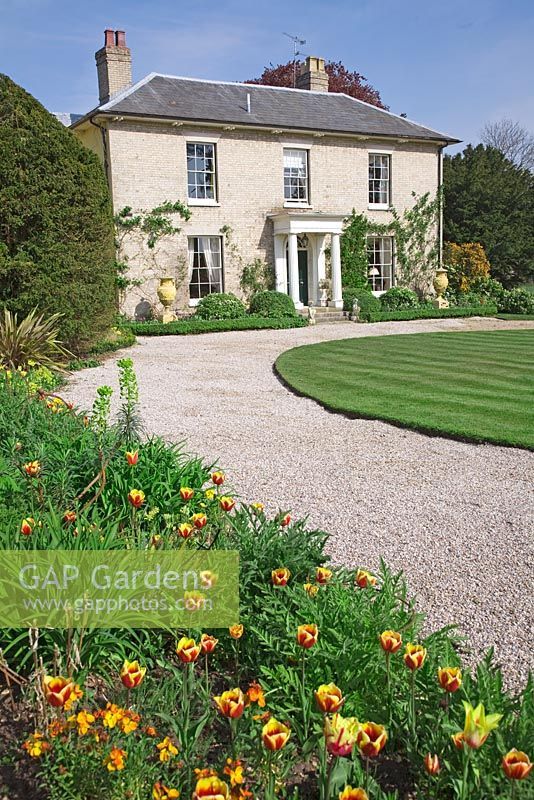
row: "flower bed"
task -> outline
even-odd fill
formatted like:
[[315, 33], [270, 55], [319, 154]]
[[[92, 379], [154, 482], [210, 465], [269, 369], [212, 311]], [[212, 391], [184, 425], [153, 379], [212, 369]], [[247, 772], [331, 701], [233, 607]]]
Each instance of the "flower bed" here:
[[[402, 575], [393, 575], [384, 564], [378, 572], [329, 568], [325, 548], [328, 535], [294, 519], [285, 508], [268, 515], [262, 503], [238, 504], [223, 472], [156, 438], [144, 440], [138, 435], [137, 387], [130, 360], [122, 360], [120, 366], [121, 405], [117, 422], [109, 424], [110, 390], [102, 386], [89, 416], [59, 399], [33, 390], [28, 376], [6, 375], [0, 379], [0, 452], [3, 476], [0, 495], [0, 545], [3, 549], [174, 550], [236, 550], [240, 557], [240, 619], [226, 630], [42, 630], [29, 641], [27, 631], [0, 631], [3, 674], [9, 676], [2, 714], [27, 720], [23, 737], [0, 761], [14, 761], [29, 782], [20, 790], [10, 776], [9, 800], [32, 796], [86, 800], [213, 798], [387, 800], [414, 797], [472, 800], [507, 797], [531, 767], [523, 751], [532, 746], [534, 727], [532, 683], [515, 699], [503, 692], [500, 672], [487, 657], [474, 674], [460, 664], [454, 632], [447, 629], [422, 637], [422, 616], [415, 611]], [[29, 765], [37, 765], [38, 775], [32, 779]]]
[[206, 333], [247, 330], [282, 329], [305, 327], [308, 323], [306, 319], [300, 316], [272, 318], [257, 317], [250, 315], [245, 317], [233, 319], [206, 320], [194, 318], [164, 324], [157, 321], [134, 323], [129, 323], [130, 330], [137, 335], [149, 336], [172, 335], [188, 335]]
[[367, 311], [360, 313], [360, 322], [367, 322], [398, 321], [406, 321], [420, 319], [448, 318], [459, 317], [488, 316], [495, 316], [497, 312], [496, 307], [492, 306], [460, 307], [454, 307], [439, 309], [424, 306], [422, 307], [396, 311]]

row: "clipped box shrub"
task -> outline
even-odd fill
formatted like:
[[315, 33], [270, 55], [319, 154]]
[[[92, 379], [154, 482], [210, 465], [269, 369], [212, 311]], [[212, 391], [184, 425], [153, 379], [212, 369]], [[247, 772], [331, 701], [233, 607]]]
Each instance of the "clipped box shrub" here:
[[495, 306], [486, 305], [482, 305], [475, 307], [461, 307], [455, 306], [447, 308], [437, 309], [430, 305], [426, 305], [413, 309], [405, 309], [393, 311], [369, 311], [360, 313], [360, 321], [365, 322], [402, 321], [407, 321], [421, 319], [448, 318], [482, 316], [495, 316], [497, 310]]
[[291, 317], [287, 316], [275, 318], [269, 318], [249, 315], [235, 319], [223, 319], [205, 320], [195, 317], [165, 324], [159, 321], [137, 322], [130, 323], [129, 329], [132, 333], [141, 336], [188, 335], [233, 331], [256, 330], [267, 330], [286, 329], [304, 327], [308, 326], [308, 321], [305, 317], [296, 314]]
[[358, 287], [345, 287], [342, 292], [343, 304], [343, 309], [346, 311], [352, 311], [354, 300], [357, 299], [361, 312], [368, 311], [380, 311], [380, 301], [372, 293], [370, 289]]
[[250, 313], [257, 316], [271, 318], [291, 317], [296, 316], [294, 304], [290, 296], [276, 291], [266, 290], [257, 293], [252, 297], [250, 305]]
[[213, 293], [201, 298], [196, 308], [195, 316], [201, 319], [208, 320], [233, 319], [244, 317], [246, 314], [246, 308], [243, 302], [234, 295], [230, 293]]
[[400, 310], [419, 307], [419, 300], [417, 294], [413, 291], [407, 288], [397, 287], [392, 287], [383, 294], [380, 298], [380, 304], [383, 310]]

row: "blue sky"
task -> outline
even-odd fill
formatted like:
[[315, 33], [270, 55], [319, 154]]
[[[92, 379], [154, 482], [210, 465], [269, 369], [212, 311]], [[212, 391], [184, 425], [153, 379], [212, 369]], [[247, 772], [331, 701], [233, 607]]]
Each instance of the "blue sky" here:
[[483, 123], [509, 117], [534, 131], [534, 2], [530, 0], [395, 0], [305, 0], [271, 0], [267, 5], [243, 0], [142, 0], [91, 0], [87, 4], [73, 0], [0, 0], [0, 71], [7, 74], [33, 94], [50, 110], [83, 113], [96, 104], [97, 90], [94, 52], [103, 45], [103, 30], [107, 27], [126, 30], [127, 42], [132, 51], [134, 81], [153, 71], [188, 76], [239, 81], [259, 75], [266, 64], [287, 62], [293, 44], [283, 35], [284, 31], [306, 38], [305, 53], [341, 61], [350, 69], [358, 70], [378, 89], [391, 110], [468, 142], [476, 142]]

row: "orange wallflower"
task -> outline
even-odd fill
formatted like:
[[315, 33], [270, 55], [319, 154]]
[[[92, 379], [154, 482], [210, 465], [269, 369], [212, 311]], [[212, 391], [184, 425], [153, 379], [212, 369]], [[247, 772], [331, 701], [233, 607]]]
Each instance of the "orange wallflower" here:
[[378, 755], [385, 745], [387, 741], [387, 733], [384, 726], [371, 722], [367, 722], [359, 726], [356, 739], [358, 747], [361, 753], [367, 757], [374, 757]]
[[38, 758], [45, 752], [49, 751], [51, 748], [51, 744], [47, 742], [42, 733], [36, 731], [28, 737], [28, 738], [22, 745], [23, 749], [33, 758]]
[[369, 800], [368, 796], [364, 789], [360, 788], [353, 788], [350, 786], [346, 786], [343, 791], [339, 793], [339, 800]]
[[176, 652], [182, 663], [191, 663], [197, 660], [200, 653], [200, 645], [196, 643], [193, 639], [186, 637], [182, 637], [177, 644], [176, 648]]
[[125, 453], [125, 457], [127, 461], [127, 463], [131, 466], [135, 466], [138, 462], [138, 458], [139, 456], [138, 451], [128, 451]]
[[226, 496], [221, 496], [219, 499], [219, 505], [222, 510], [226, 512], [230, 512], [235, 506], [235, 501], [232, 497]]
[[180, 495], [181, 497], [184, 501], [188, 501], [192, 499], [194, 495], [194, 491], [192, 488], [188, 487], [181, 487], [180, 490]]
[[245, 708], [245, 698], [240, 688], [235, 688], [224, 692], [219, 696], [213, 698], [221, 713], [226, 717], [230, 719], [237, 719], [241, 717]]
[[142, 490], [132, 489], [128, 495], [128, 500], [134, 508], [140, 508], [143, 504], [145, 500], [145, 495]]
[[430, 775], [436, 775], [440, 773], [441, 767], [437, 753], [433, 755], [429, 753], [427, 753], [424, 759], [424, 764], [426, 772]]
[[126, 688], [131, 689], [140, 685], [143, 680], [146, 673], [146, 667], [140, 667], [138, 660], [131, 662], [125, 660], [120, 673], [120, 677], [123, 684]]
[[258, 682], [254, 681], [249, 686], [247, 690], [246, 697], [248, 703], [255, 703], [261, 708], [265, 708], [266, 702], [264, 692], [262, 687]]
[[219, 486], [223, 484], [225, 480], [225, 476], [223, 472], [221, 471], [216, 471], [211, 474], [211, 479], [213, 483], [217, 486]]
[[109, 772], [119, 771], [124, 769], [127, 756], [126, 751], [117, 747], [113, 747], [109, 754], [105, 758], [103, 763], [107, 766]]
[[320, 588], [316, 585], [308, 582], [304, 584], [303, 583], [303, 587], [308, 596], [312, 597], [312, 598], [316, 596]]
[[387, 630], [380, 634], [379, 637], [380, 644], [384, 652], [394, 654], [402, 647], [402, 638], [400, 634], [392, 630]]
[[243, 636], [244, 630], [244, 626], [241, 624], [236, 624], [229, 627], [229, 634], [233, 639], [238, 640]]
[[309, 649], [317, 643], [319, 632], [316, 624], [306, 624], [298, 626], [297, 633], [297, 642], [302, 648]]
[[413, 671], [421, 668], [425, 660], [428, 651], [421, 645], [407, 643], [404, 656], [404, 663], [409, 669]]
[[331, 579], [333, 572], [325, 567], [318, 566], [316, 570], [316, 582], [321, 585], [325, 585]]
[[505, 755], [502, 760], [502, 767], [507, 777], [512, 780], [523, 780], [527, 778], [532, 769], [533, 765], [530, 760], [527, 754], [514, 748]]
[[262, 727], [262, 742], [266, 749], [270, 751], [279, 751], [286, 745], [291, 733], [289, 727], [278, 721], [274, 718], [272, 718]]
[[209, 634], [203, 633], [201, 636], [200, 644], [202, 653], [205, 654], [211, 654], [214, 650], [219, 640]]
[[290, 569], [283, 567], [282, 568], [278, 568], [272, 571], [271, 576], [272, 582], [274, 586], [286, 586], [290, 578], [291, 574]]
[[160, 762], [165, 763], [171, 760], [171, 758], [178, 754], [178, 749], [169, 737], [167, 735], [161, 742], [157, 743], [156, 747], [159, 752], [159, 758]]
[[460, 687], [462, 683], [462, 673], [460, 669], [455, 667], [438, 668], [438, 680], [442, 688], [446, 691], [452, 693], [457, 691]]
[[176, 789], [168, 787], [159, 781], [154, 784], [153, 789], [152, 796], [153, 800], [176, 800], [180, 797], [180, 792]]
[[341, 690], [333, 683], [329, 683], [320, 686], [315, 692], [315, 697], [318, 708], [324, 713], [330, 714], [338, 712], [341, 708], [344, 702]]

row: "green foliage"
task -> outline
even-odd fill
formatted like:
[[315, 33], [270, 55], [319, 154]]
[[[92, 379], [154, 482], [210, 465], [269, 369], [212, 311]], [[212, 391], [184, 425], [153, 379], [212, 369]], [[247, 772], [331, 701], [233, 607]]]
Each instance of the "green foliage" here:
[[492, 275], [509, 288], [532, 279], [534, 275], [534, 174], [516, 166], [505, 158], [498, 150], [480, 145], [473, 147], [469, 144], [463, 152], [454, 156], [444, 156], [444, 233], [446, 240], [457, 243], [480, 242], [484, 249], [491, 264]]
[[257, 258], [250, 263], [243, 266], [240, 278], [240, 287], [244, 293], [248, 301], [258, 292], [266, 290], [270, 290], [274, 288], [274, 271], [272, 267], [261, 259]]
[[59, 314], [55, 314], [47, 319], [41, 315], [37, 316], [37, 310], [33, 309], [26, 317], [19, 322], [18, 315], [4, 308], [4, 314], [0, 321], [0, 365], [10, 369], [26, 369], [32, 365], [44, 366], [59, 371], [71, 354], [65, 349], [59, 339]]
[[379, 299], [372, 294], [370, 287], [365, 288], [351, 287], [344, 287], [342, 292], [343, 304], [343, 310], [351, 312], [353, 307], [354, 301], [357, 300], [361, 312], [376, 311], [380, 311], [380, 304]]
[[195, 317], [204, 320], [212, 320], [237, 319], [246, 316], [246, 308], [243, 302], [231, 293], [211, 293], [201, 298], [196, 306]]
[[289, 296], [280, 292], [267, 290], [259, 292], [252, 297], [250, 305], [250, 314], [267, 318], [272, 318], [295, 317], [296, 313], [293, 301]]
[[397, 280], [400, 285], [410, 288], [422, 296], [427, 292], [429, 282], [439, 264], [438, 224], [442, 198], [439, 191], [433, 199], [428, 192], [420, 197], [413, 193], [414, 205], [400, 214], [394, 208], [390, 209], [394, 219], [390, 229], [395, 238], [396, 266]]
[[340, 241], [342, 282], [344, 285], [356, 288], [364, 288], [368, 282], [368, 275], [367, 236], [369, 223], [364, 215], [358, 213], [353, 209], [350, 217], [346, 219]]
[[431, 319], [482, 316], [495, 316], [497, 309], [495, 306], [487, 305], [478, 305], [474, 307], [453, 306], [448, 308], [437, 309], [430, 306], [421, 306], [417, 308], [393, 311], [370, 311], [360, 314], [360, 321], [367, 322], [398, 321], [406, 321], [418, 319]]
[[498, 307], [499, 312], [518, 314], [534, 314], [534, 294], [523, 289], [517, 288], [510, 291], [504, 291], [501, 296]]
[[448, 242], [444, 246], [444, 252], [443, 257], [448, 273], [449, 286], [453, 292], [468, 292], [478, 283], [489, 279], [490, 269], [490, 264], [482, 246], [478, 242], [459, 244]]
[[25, 316], [36, 306], [43, 315], [62, 314], [59, 323], [60, 335], [70, 348], [78, 350], [93, 341], [109, 328], [116, 310], [112, 210], [106, 178], [98, 158], [81, 144], [78, 139], [35, 100], [6, 76], [0, 75], [0, 301], [13, 311]]
[[139, 336], [184, 335], [191, 335], [216, 332], [252, 330], [283, 329], [306, 327], [308, 323], [307, 319], [299, 315], [274, 318], [267, 318], [260, 316], [249, 315], [242, 318], [230, 320], [205, 320], [194, 318], [181, 320], [166, 324], [156, 321], [131, 323], [130, 328], [133, 333]]
[[382, 309], [392, 311], [416, 308], [419, 306], [419, 300], [417, 294], [410, 289], [398, 287], [392, 287], [380, 296], [380, 304]]

